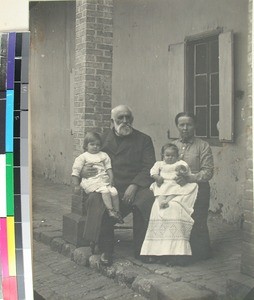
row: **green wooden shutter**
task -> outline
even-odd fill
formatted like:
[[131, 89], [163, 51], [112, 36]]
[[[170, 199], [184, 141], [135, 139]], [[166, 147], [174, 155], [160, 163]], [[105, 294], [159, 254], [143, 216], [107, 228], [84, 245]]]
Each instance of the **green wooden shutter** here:
[[234, 138], [234, 83], [233, 60], [233, 32], [226, 32], [219, 35], [219, 140], [222, 142], [233, 142]]
[[179, 43], [170, 45], [169, 44], [168, 65], [168, 76], [169, 90], [168, 88], [169, 94], [169, 130], [168, 134], [170, 138], [178, 138], [179, 134], [174, 121], [176, 115], [184, 110], [184, 97], [185, 93], [184, 78], [185, 78], [184, 73], [185, 43]]

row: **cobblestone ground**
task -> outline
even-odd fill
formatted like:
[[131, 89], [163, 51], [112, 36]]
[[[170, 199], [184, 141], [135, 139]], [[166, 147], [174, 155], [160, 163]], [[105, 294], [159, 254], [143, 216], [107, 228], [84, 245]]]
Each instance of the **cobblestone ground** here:
[[34, 297], [41, 300], [40, 295], [42, 299], [57, 300], [62, 300], [73, 299], [77, 300], [81, 299], [90, 300], [104, 300], [108, 299], [112, 300], [117, 299], [132, 300], [130, 299], [142, 300], [146, 299], [125, 286], [120, 285], [114, 282], [114, 280], [108, 278], [87, 267], [77, 265], [68, 258], [56, 252], [52, 252], [48, 246], [38, 242], [34, 241], [33, 248], [34, 257], [33, 264], [34, 289], [38, 295]]
[[[235, 292], [227, 290], [228, 280], [238, 276], [240, 269], [241, 246], [242, 234], [240, 226], [233, 226], [226, 223], [216, 214], [210, 213], [208, 223], [212, 245], [213, 255], [211, 259], [183, 267], [177, 266], [173, 267], [157, 264], [145, 264], [133, 258], [132, 230], [127, 228], [132, 225], [131, 215], [125, 219], [125, 229], [119, 228], [115, 230], [115, 239], [116, 243], [113, 267], [107, 268], [101, 268], [98, 263], [99, 257], [91, 257], [90, 248], [78, 248], [65, 242], [62, 238], [62, 216], [70, 212], [72, 191], [70, 186], [55, 184], [47, 180], [33, 179], [33, 216], [34, 260], [34, 283], [36, 292], [43, 293], [45, 299], [120, 299], [124, 300], [133, 299], [168, 299], [172, 300], [181, 299], [202, 300], [206, 299], [213, 300], [229, 300], [226, 291], [231, 294]], [[230, 299], [243, 300], [239, 297]], [[47, 276], [46, 271], [52, 272]], [[84, 267], [80, 265], [86, 265], [91, 267]], [[122, 283], [127, 285], [121, 287]], [[141, 294], [144, 298], [134, 292]]]

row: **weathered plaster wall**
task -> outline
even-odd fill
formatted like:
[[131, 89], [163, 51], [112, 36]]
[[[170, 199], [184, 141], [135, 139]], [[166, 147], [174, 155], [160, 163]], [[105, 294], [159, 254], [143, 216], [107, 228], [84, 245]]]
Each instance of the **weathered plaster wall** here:
[[135, 126], [152, 136], [158, 157], [160, 147], [167, 140], [168, 120], [170, 106], [175, 104], [169, 102], [169, 96], [167, 76], [168, 72], [168, 45], [183, 42], [185, 37], [216, 29], [221, 26], [225, 32], [233, 29], [235, 41], [234, 48], [235, 56], [235, 91], [240, 90], [244, 92], [243, 98], [235, 100], [235, 134], [236, 138], [234, 144], [224, 144], [220, 147], [212, 147], [215, 160], [215, 175], [211, 183], [212, 187], [211, 210], [220, 212], [225, 219], [230, 222], [236, 222], [240, 221], [242, 210], [241, 206], [246, 176], [245, 153], [246, 148], [245, 143], [245, 120], [248, 113], [245, 108], [247, 93], [247, 42], [248, 0], [158, 0], [130, 0], [126, 1], [114, 0], [114, 37], [113, 60], [113, 77], [112, 106], [125, 102], [133, 108], [135, 115]]
[[65, 183], [70, 183], [70, 177], [73, 154], [73, 144], [71, 111], [73, 110], [74, 101], [73, 96], [74, 90], [71, 81], [74, 66], [75, 46], [75, 2], [46, 2], [36, 4], [30, 11], [31, 49], [31, 62], [30, 71], [31, 77], [30, 81], [31, 91], [30, 97], [31, 107], [32, 154], [33, 172], [36, 175], [42, 175], [55, 181]]

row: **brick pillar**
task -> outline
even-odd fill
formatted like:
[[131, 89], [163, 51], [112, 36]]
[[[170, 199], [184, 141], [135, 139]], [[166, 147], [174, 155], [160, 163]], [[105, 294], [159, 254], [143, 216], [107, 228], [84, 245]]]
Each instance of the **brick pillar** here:
[[[73, 109], [74, 128], [73, 132], [74, 136], [74, 148], [73, 155], [75, 157], [81, 153], [85, 133], [89, 131], [96, 131], [101, 133], [110, 126], [111, 97], [112, 93], [112, 62], [113, 40], [113, 0], [76, 0], [76, 38], [74, 92], [74, 111]], [[72, 200], [72, 212], [63, 217], [63, 235], [64, 239], [78, 246], [86, 244], [82, 237], [85, 219], [84, 214], [84, 203], [82, 195], [73, 195]]]
[[85, 0], [76, 2], [76, 57], [75, 82], [74, 125], [75, 126], [74, 137], [75, 144], [74, 151], [74, 157], [82, 151], [83, 138], [86, 131], [95, 130], [101, 133], [110, 126], [111, 97], [112, 93], [112, 61], [113, 39], [113, 0]]
[[253, 77], [252, 68], [253, 64], [252, 59], [252, 11], [253, 1], [251, 0], [249, 2], [249, 19], [248, 50], [248, 93], [247, 110], [248, 112], [246, 136], [247, 143], [246, 148], [247, 149], [246, 156], [247, 160], [246, 181], [245, 190], [244, 205], [244, 223], [243, 229], [244, 233], [242, 249], [241, 268], [241, 272], [248, 275], [254, 277], [254, 221], [253, 188], [253, 144], [252, 121], [253, 116], [252, 113], [252, 83]]

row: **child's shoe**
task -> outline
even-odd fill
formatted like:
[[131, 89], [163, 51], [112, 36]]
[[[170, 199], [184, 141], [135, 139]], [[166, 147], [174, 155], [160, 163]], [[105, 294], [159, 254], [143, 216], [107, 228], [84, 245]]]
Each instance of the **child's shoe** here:
[[118, 220], [118, 223], [123, 224], [124, 224], [124, 221], [122, 216], [120, 212], [118, 211], [116, 211], [117, 216]]
[[116, 221], [118, 221], [118, 216], [115, 210], [111, 209], [108, 209], [108, 213], [109, 217], [115, 220]]
[[116, 221], [118, 223], [123, 224], [124, 222], [122, 217], [120, 213], [121, 212], [118, 212], [113, 209], [108, 209], [108, 213], [110, 218], [114, 219], [114, 221]]

